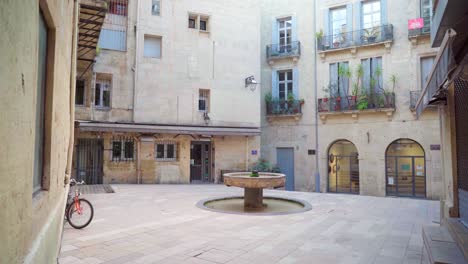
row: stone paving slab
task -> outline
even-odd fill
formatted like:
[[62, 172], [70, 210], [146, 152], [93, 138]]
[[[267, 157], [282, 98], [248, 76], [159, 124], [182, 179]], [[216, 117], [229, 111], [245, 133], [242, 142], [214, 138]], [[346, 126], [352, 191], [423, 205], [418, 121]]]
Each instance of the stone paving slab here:
[[95, 211], [93, 222], [83, 230], [76, 230], [65, 224], [59, 263], [74, 263], [192, 263], [201, 264], [224, 263], [236, 264], [289, 263], [417, 263], [421, 262], [423, 242], [421, 234], [422, 225], [435, 225], [439, 216], [439, 203], [435, 201], [399, 198], [362, 196], [356, 195], [291, 192], [276, 190], [265, 190], [266, 195], [295, 198], [309, 201], [313, 210], [298, 214], [271, 216], [256, 216], [225, 214], [207, 211], [194, 206], [199, 200], [226, 195], [242, 195], [243, 189], [218, 185], [112, 185], [115, 193], [82, 195], [93, 203]]

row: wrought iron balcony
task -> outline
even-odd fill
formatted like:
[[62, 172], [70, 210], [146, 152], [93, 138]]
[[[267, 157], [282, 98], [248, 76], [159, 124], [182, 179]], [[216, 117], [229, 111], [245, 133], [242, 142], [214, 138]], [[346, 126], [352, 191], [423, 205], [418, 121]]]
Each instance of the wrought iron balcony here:
[[268, 60], [286, 58], [293, 57], [295, 58], [300, 57], [301, 53], [301, 46], [299, 41], [294, 41], [287, 45], [274, 44], [268, 45], [267, 44], [266, 55]]
[[423, 17], [423, 22], [424, 24], [422, 28], [414, 29], [408, 29], [408, 38], [412, 38], [421, 36], [426, 35], [430, 35], [431, 29], [431, 18], [429, 17]]
[[358, 30], [349, 32], [345, 32], [333, 35], [323, 36], [318, 42], [318, 51], [329, 51], [331, 50], [349, 48], [363, 46], [393, 41], [393, 24], [388, 24], [375, 27]]
[[295, 116], [302, 115], [302, 104], [305, 102], [302, 100], [293, 99], [295, 100], [274, 100], [266, 103], [266, 112], [267, 116]]
[[391, 109], [395, 109], [395, 94], [393, 93], [375, 94], [377, 93], [369, 93], [365, 95], [328, 98], [318, 98], [318, 111], [322, 113], [327, 112], [331, 113], [336, 112], [363, 111], [368, 110]]
[[411, 110], [415, 110], [417, 102], [421, 94], [421, 91], [410, 91], [410, 108]]

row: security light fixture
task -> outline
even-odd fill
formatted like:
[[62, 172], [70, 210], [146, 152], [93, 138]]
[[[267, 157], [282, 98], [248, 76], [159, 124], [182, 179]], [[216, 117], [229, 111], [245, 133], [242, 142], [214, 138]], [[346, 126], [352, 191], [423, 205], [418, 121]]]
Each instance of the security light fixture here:
[[255, 91], [257, 84], [259, 84], [255, 79], [255, 78], [253, 75], [248, 77], [245, 80], [245, 88], [248, 88], [249, 87], [251, 91]]

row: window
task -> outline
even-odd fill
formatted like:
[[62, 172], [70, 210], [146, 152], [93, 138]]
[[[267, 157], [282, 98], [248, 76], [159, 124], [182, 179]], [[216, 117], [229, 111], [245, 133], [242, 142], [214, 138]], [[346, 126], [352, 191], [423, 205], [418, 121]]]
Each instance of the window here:
[[160, 10], [161, 1], [159, 0], [152, 0], [152, 15], [155, 16], [160, 16], [160, 12], [161, 8]]
[[189, 25], [188, 23], [189, 28], [195, 29], [196, 27], [196, 19], [191, 17], [189, 19]]
[[204, 112], [209, 112], [209, 105], [210, 91], [205, 89], [200, 89], [199, 91], [198, 110]]
[[161, 161], [175, 161], [177, 157], [177, 145], [173, 142], [157, 142], [155, 146], [155, 150], [156, 154], [155, 156], [156, 160]]
[[38, 74], [37, 81], [36, 106], [35, 111], [35, 131], [34, 154], [33, 190], [34, 193], [41, 189], [42, 185], [43, 167], [44, 156], [43, 154], [44, 150], [45, 118], [45, 103], [47, 67], [47, 58], [48, 36], [48, 27], [41, 12], [39, 15], [39, 28], [38, 59], [37, 70]]
[[98, 46], [103, 49], [115, 50], [120, 51], [126, 51], [126, 44], [127, 22], [127, 0], [111, 0], [109, 8], [109, 15], [106, 15], [106, 18], [104, 26], [101, 31], [99, 38]]
[[109, 108], [110, 106], [110, 97], [111, 81], [108, 79], [100, 79], [96, 78], [95, 97], [95, 106], [99, 108]]
[[279, 52], [283, 52], [290, 51], [291, 47], [292, 37], [292, 21], [291, 17], [287, 17], [289, 18], [280, 19], [278, 20], [278, 24], [279, 48]]
[[130, 138], [125, 139], [119, 138], [114, 138], [112, 144], [112, 161], [133, 161], [134, 159], [134, 155], [135, 147], [134, 140]]
[[209, 17], [198, 14], [189, 14], [188, 23], [188, 27], [192, 29], [197, 29], [200, 31], [209, 32]]
[[349, 66], [348, 62], [340, 62], [336, 63], [330, 63], [330, 80], [329, 87], [330, 97], [344, 97], [349, 95], [349, 79], [350, 73]]
[[110, 2], [109, 9], [109, 13], [111, 14], [123, 16], [127, 16], [127, 0], [111, 0]]
[[279, 71], [278, 74], [278, 80], [279, 100], [286, 100], [292, 96], [294, 96], [293, 91], [293, 71], [291, 70], [287, 70], [285, 71]]
[[200, 23], [200, 30], [205, 31], [207, 31], [207, 22], [206, 20], [202, 20], [201, 18]]
[[435, 58], [434, 56], [430, 57], [422, 57], [420, 60], [421, 78], [421, 90], [423, 90], [428, 80], [430, 72], [431, 72], [432, 68]]
[[126, 49], [126, 31], [119, 30], [103, 29], [102, 30], [99, 39], [99, 44], [98, 44], [100, 48], [105, 49], [123, 51], [127, 50]]
[[144, 41], [144, 57], [157, 58], [161, 58], [161, 44], [162, 40], [161, 37], [147, 36], [145, 34]]
[[330, 12], [330, 17], [329, 15], [330, 21], [329, 20], [331, 31], [334, 36], [333, 42], [337, 42], [335, 41], [341, 42], [340, 38], [340, 34], [346, 32], [347, 28], [347, 18], [346, 7], [339, 7], [341, 8], [331, 9]]
[[379, 94], [383, 92], [382, 63], [382, 57], [377, 57], [361, 60], [361, 64], [363, 68], [363, 75], [362, 80], [364, 89], [370, 94]]
[[84, 105], [85, 103], [85, 97], [84, 99], [85, 93], [85, 80], [76, 80], [76, 87], [75, 100], [75, 104], [78, 105]]
[[380, 0], [376, 1], [367, 1], [362, 3], [362, 15], [363, 13], [362, 22], [363, 28], [366, 29], [376, 27], [381, 25], [381, 13]]
[[432, 0], [421, 0], [421, 17], [423, 18], [424, 22], [423, 33], [429, 33], [430, 31], [431, 22], [432, 18]]

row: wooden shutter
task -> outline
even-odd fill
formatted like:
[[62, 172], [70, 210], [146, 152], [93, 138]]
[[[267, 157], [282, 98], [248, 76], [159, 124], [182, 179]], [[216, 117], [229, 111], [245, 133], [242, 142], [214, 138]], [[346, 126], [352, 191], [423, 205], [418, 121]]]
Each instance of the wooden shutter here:
[[299, 75], [298, 68], [297, 66], [293, 68], [293, 94], [296, 99], [299, 99]]
[[292, 28], [292, 40], [293, 42], [298, 41], [297, 23], [297, 19], [296, 16], [292, 16], [291, 18]]
[[362, 79], [363, 85], [363, 90], [367, 93], [369, 93], [370, 89], [369, 90], [370, 84], [370, 79], [371, 77], [370, 72], [371, 74], [370, 67], [370, 59], [363, 59], [361, 62], [361, 63], [363, 67], [363, 75]]
[[273, 70], [272, 73], [272, 96], [274, 99], [278, 99], [279, 97], [278, 77], [278, 74], [276, 70]]

